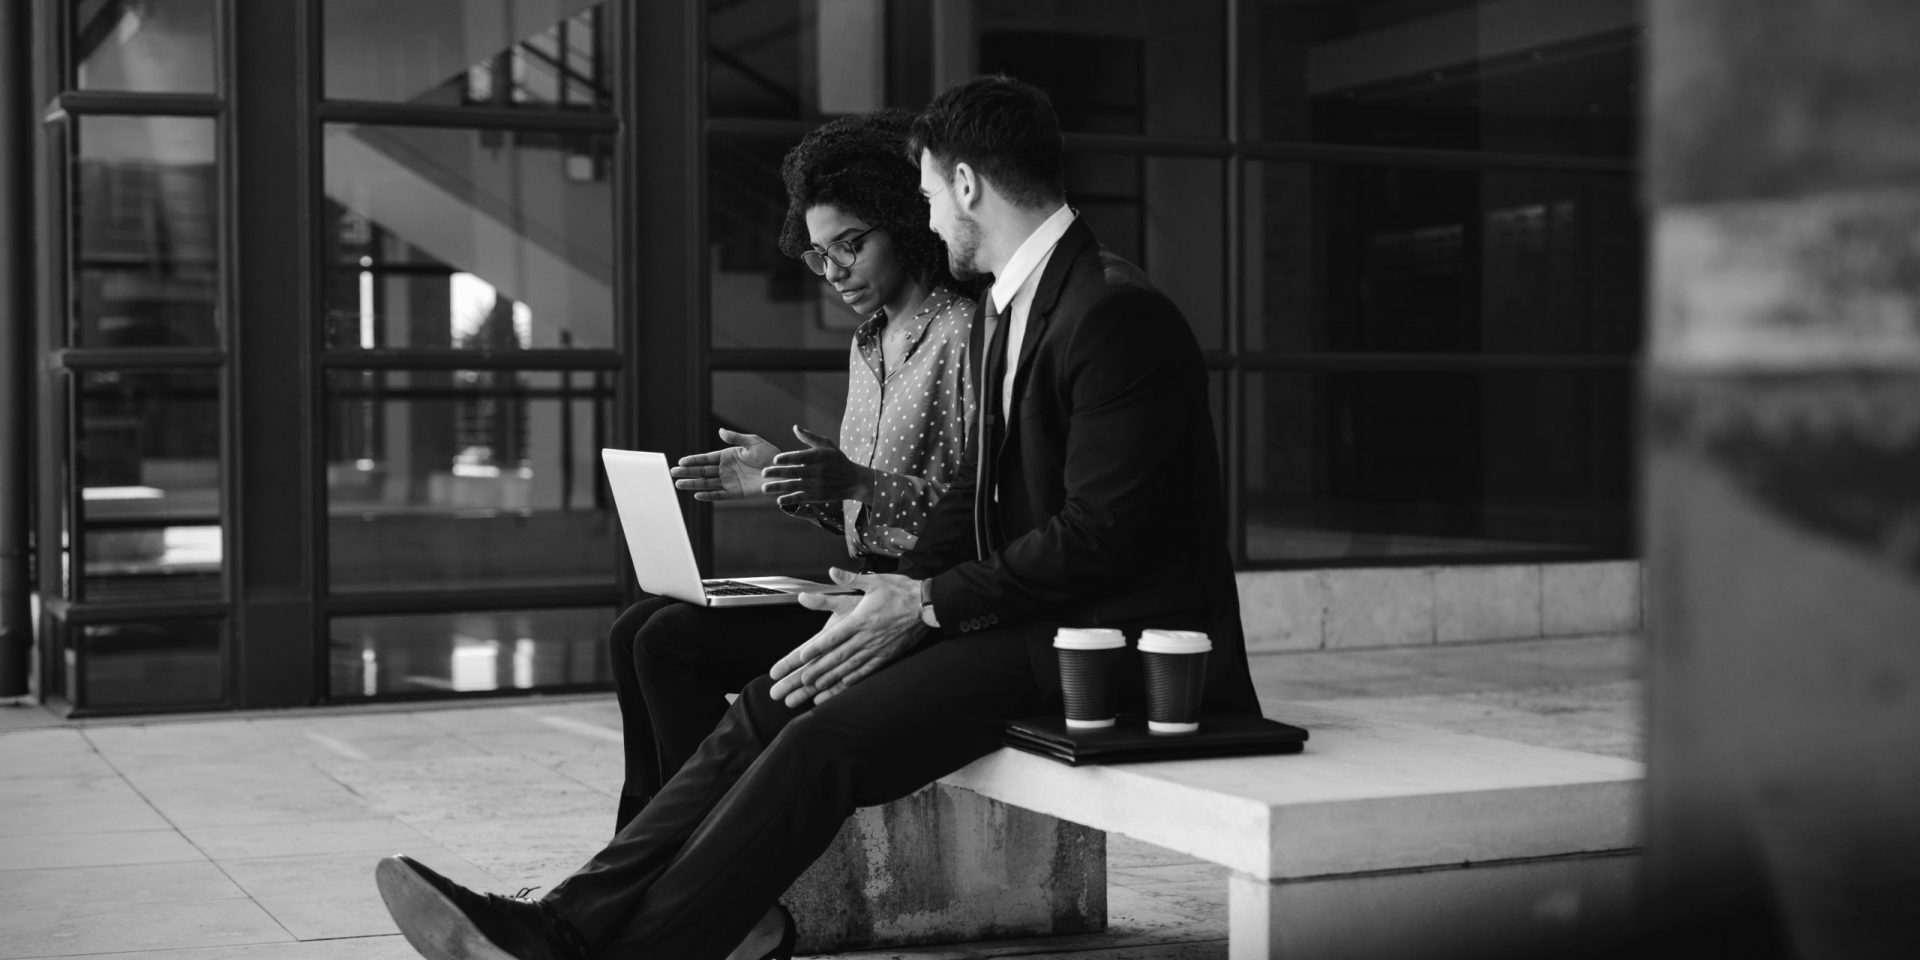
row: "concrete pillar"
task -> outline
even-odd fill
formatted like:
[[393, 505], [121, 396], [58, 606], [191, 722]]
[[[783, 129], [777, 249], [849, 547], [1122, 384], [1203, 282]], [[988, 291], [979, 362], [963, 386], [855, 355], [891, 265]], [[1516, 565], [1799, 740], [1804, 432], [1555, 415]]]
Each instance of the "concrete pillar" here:
[[1653, 327], [1646, 393], [1645, 523], [1651, 640], [1648, 853], [1649, 939], [1667, 954], [1822, 957], [1920, 956], [1920, 924], [1911, 919], [1920, 891], [1920, 105], [1920, 5], [1907, 0], [1655, 0], [1650, 8], [1647, 181], [1654, 235]]
[[802, 955], [886, 947], [1098, 932], [1107, 923], [1105, 833], [985, 798], [970, 791], [934, 784], [890, 804], [857, 810], [831, 846], [782, 898], [794, 913], [801, 933], [797, 952]]

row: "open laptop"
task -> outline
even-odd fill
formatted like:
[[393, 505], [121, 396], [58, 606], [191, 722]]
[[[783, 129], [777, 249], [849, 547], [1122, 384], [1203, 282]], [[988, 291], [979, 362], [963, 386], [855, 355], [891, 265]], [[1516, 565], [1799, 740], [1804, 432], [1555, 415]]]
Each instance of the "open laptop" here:
[[852, 593], [856, 591], [835, 585], [779, 576], [701, 579], [664, 453], [610, 449], [602, 449], [603, 462], [639, 583], [647, 592], [710, 607], [744, 606], [796, 603], [800, 593]]

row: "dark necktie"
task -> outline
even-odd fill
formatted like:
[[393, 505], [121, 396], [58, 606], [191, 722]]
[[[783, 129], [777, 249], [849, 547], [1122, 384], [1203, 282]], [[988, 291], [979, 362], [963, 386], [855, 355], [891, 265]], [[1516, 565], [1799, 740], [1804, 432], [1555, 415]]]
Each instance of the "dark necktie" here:
[[1004, 368], [1006, 345], [1005, 326], [988, 293], [982, 318], [984, 324], [986, 346], [982, 356], [976, 394], [979, 411], [978, 417], [974, 514], [977, 556], [984, 561], [998, 545], [999, 536], [993, 462], [1001, 434], [999, 426], [1002, 372]]

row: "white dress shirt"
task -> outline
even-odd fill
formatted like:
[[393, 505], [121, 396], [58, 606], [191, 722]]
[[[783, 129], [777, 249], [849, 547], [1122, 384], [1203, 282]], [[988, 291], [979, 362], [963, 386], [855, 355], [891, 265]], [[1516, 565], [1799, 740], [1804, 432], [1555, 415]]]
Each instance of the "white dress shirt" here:
[[1054, 213], [1028, 236], [997, 276], [989, 292], [990, 306], [998, 306], [1002, 322], [1007, 323], [1006, 360], [1000, 387], [1002, 416], [1010, 421], [1014, 379], [1028, 315], [1040, 279], [1055, 247], [1078, 215], [1063, 203]]

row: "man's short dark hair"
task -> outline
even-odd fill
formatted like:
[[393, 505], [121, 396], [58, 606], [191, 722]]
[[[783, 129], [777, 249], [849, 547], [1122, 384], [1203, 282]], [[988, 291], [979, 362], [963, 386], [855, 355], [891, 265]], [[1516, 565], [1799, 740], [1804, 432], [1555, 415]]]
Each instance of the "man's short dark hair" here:
[[914, 119], [908, 141], [908, 154], [917, 163], [923, 151], [927, 152], [944, 178], [951, 178], [955, 163], [964, 161], [1012, 202], [1023, 207], [1040, 207], [1061, 201], [1065, 195], [1062, 171], [1063, 141], [1058, 118], [1047, 94], [1039, 88], [1003, 74], [975, 78], [945, 90]]
[[882, 227], [892, 240], [896, 254], [911, 275], [934, 282], [950, 281], [945, 246], [928, 225], [928, 201], [919, 193], [918, 164], [901, 162], [912, 113], [896, 108], [836, 119], [807, 134], [783, 159], [781, 170], [789, 203], [778, 244], [784, 254], [797, 257], [811, 246], [804, 215], [812, 206], [831, 205], [871, 226]]

